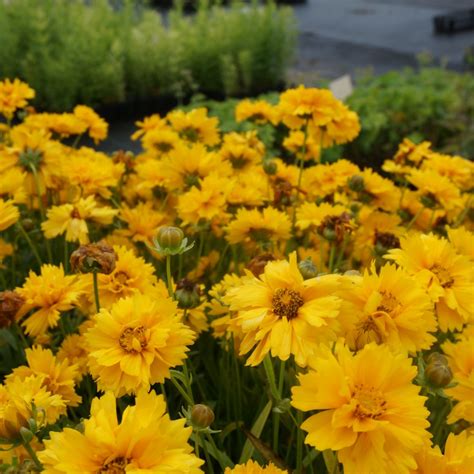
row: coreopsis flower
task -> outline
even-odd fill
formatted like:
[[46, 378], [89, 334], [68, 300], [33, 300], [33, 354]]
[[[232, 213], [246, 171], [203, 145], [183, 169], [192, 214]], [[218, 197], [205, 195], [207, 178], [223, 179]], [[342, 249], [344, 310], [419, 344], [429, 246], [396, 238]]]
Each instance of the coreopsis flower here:
[[50, 264], [46, 264], [41, 267], [39, 276], [31, 270], [23, 285], [15, 290], [18, 295], [24, 299], [24, 303], [17, 314], [17, 320], [27, 316], [22, 323], [26, 333], [32, 336], [38, 336], [43, 334], [50, 328], [57, 327], [61, 312], [70, 310], [78, 305], [80, 296], [84, 293], [85, 289], [83, 282], [75, 275], [65, 275], [62, 265], [58, 267]]
[[47, 212], [47, 220], [42, 223], [41, 227], [46, 238], [51, 239], [60, 235], [64, 234], [67, 241], [85, 244], [89, 242], [89, 235], [88, 222], [92, 222], [103, 225], [108, 225], [112, 223], [113, 219], [120, 211], [107, 206], [99, 207], [93, 195], [80, 199], [74, 203], [67, 203], [62, 205], [50, 207]]
[[[118, 300], [125, 297], [131, 296], [137, 293], [155, 295], [159, 290], [156, 289], [157, 279], [155, 275], [153, 266], [145, 261], [142, 257], [137, 257], [132, 250], [121, 246], [113, 246], [116, 256], [115, 266], [109, 274], [101, 273], [97, 275], [99, 298], [101, 306], [105, 308], [109, 308]], [[92, 278], [87, 278], [86, 282], [88, 290], [87, 294], [89, 299], [89, 304], [92, 305], [93, 301], [93, 295]]]
[[29, 99], [35, 98], [35, 91], [26, 84], [18, 79], [10, 80], [11, 79], [6, 79], [0, 82], [0, 113], [6, 117], [9, 121], [13, 116], [14, 112], [18, 109], [24, 108], [27, 104]]
[[431, 208], [440, 207], [449, 210], [460, 207], [462, 203], [459, 188], [455, 185], [447, 178], [438, 174], [432, 170], [419, 170], [413, 169], [407, 177], [407, 180], [417, 188], [420, 194], [420, 200], [425, 207]]
[[86, 131], [87, 126], [73, 114], [69, 113], [41, 113], [39, 114], [32, 114], [27, 116], [23, 123], [28, 126], [33, 128], [42, 129], [57, 134], [61, 138], [73, 135], [80, 135]]
[[216, 117], [208, 117], [207, 108], [196, 108], [188, 112], [180, 110], [175, 110], [169, 113], [167, 117], [173, 128], [183, 140], [193, 143], [199, 142], [209, 146], [213, 146], [219, 143], [218, 120]]
[[447, 230], [448, 238], [450, 242], [454, 247], [458, 253], [467, 257], [472, 261], [474, 261], [474, 233], [468, 230], [464, 227], [460, 227], [458, 228], [448, 228]]
[[299, 129], [307, 124], [317, 127], [322, 127], [327, 125], [332, 118], [336, 107], [337, 100], [329, 89], [305, 88], [302, 84], [298, 88], [285, 90], [280, 96], [280, 100], [277, 109], [283, 123], [293, 129]]
[[[60, 362], [53, 354], [51, 350], [37, 346], [35, 347], [26, 349], [27, 366], [20, 366], [14, 369], [7, 377], [7, 381], [16, 378], [21, 380], [25, 380], [32, 375], [43, 377], [43, 384], [51, 394], [59, 396], [64, 403], [65, 407], [69, 406], [74, 407], [79, 405], [82, 398], [75, 393], [75, 382], [78, 377], [77, 367], [65, 360]], [[66, 413], [65, 408], [62, 414]]]
[[185, 224], [192, 223], [197, 223], [201, 220], [210, 221], [215, 218], [222, 216], [226, 208], [226, 199], [232, 181], [228, 179], [215, 174], [212, 174], [199, 181], [199, 187], [194, 186], [188, 191], [180, 196], [178, 200], [177, 211], [179, 216]]
[[[54, 423], [58, 418], [66, 409], [64, 402], [60, 395], [55, 395], [48, 391], [46, 384], [44, 382], [44, 376], [38, 375], [32, 375], [25, 378], [12, 377], [0, 386], [0, 437], [10, 439], [18, 439], [20, 428], [24, 427], [28, 428], [28, 420], [34, 417], [39, 429], [50, 423]], [[35, 418], [34, 409], [38, 413]]]
[[231, 468], [227, 467], [224, 472], [224, 474], [284, 474], [288, 472], [288, 471], [280, 469], [270, 462], [268, 465], [264, 466], [259, 465], [258, 463], [250, 459], [247, 463], [243, 464], [238, 464]]
[[128, 393], [135, 393], [141, 388], [146, 388], [155, 383], [161, 383], [169, 376], [169, 368], [181, 365], [194, 338], [194, 332], [184, 325], [177, 314], [177, 303], [166, 297], [152, 298], [147, 295], [138, 294], [118, 301], [109, 309], [103, 309], [93, 318], [94, 324], [85, 334], [89, 357], [90, 371], [101, 390], [112, 390], [118, 396]]
[[468, 258], [458, 254], [447, 240], [430, 233], [425, 235], [421, 234], [415, 234], [400, 238], [400, 249], [393, 249], [389, 251], [385, 258], [393, 260], [421, 283], [435, 303], [439, 326], [442, 331], [461, 329], [463, 325], [472, 319], [474, 313], [472, 295], [472, 287], [474, 280], [474, 271]]
[[149, 131], [143, 136], [142, 140], [143, 148], [154, 157], [159, 158], [166, 155], [176, 149], [182, 142], [180, 136], [170, 127], [166, 126], [166, 128], [160, 128]]
[[351, 110], [340, 101], [336, 101], [331, 120], [326, 124], [324, 128], [315, 128], [315, 140], [323, 145], [323, 147], [330, 147], [339, 144], [343, 144], [352, 141], [359, 135], [361, 128], [359, 119], [357, 114]]
[[312, 159], [317, 161], [320, 157], [320, 145], [315, 140], [313, 136], [311, 135], [305, 137], [305, 133], [299, 130], [291, 130], [288, 136], [283, 140], [283, 147], [287, 150], [295, 155], [297, 159], [310, 160]]
[[270, 123], [274, 125], [278, 122], [278, 113], [275, 107], [271, 104], [263, 100], [258, 100], [252, 101], [248, 99], [244, 99], [238, 103], [235, 109], [235, 118], [238, 123], [245, 120], [251, 121], [259, 125], [267, 123]]
[[301, 366], [305, 366], [309, 355], [313, 353], [318, 343], [323, 342], [328, 343], [336, 338], [337, 322], [341, 301], [335, 294], [339, 287], [339, 275], [326, 275], [304, 280], [299, 270], [295, 252], [290, 255], [289, 260], [273, 261], [267, 263], [262, 274], [257, 278], [247, 279], [241, 286], [230, 289], [226, 294], [232, 311], [237, 311], [236, 323], [244, 336], [240, 348], [240, 355], [253, 351], [247, 361], [247, 365], [257, 366], [268, 353], [283, 360], [287, 360], [290, 354], [294, 355], [296, 363]]
[[73, 272], [86, 273], [96, 272], [104, 274], [110, 274], [114, 270], [117, 257], [113, 248], [103, 241], [95, 243], [82, 245], [71, 254], [70, 258], [71, 268]]
[[165, 128], [168, 126], [165, 119], [158, 114], [153, 114], [153, 115], [146, 117], [141, 121], [134, 122], [139, 129], [131, 136], [132, 140], [136, 140], [141, 138], [150, 132], [158, 129]]
[[0, 231], [3, 231], [10, 227], [14, 224], [19, 220], [20, 214], [18, 208], [15, 206], [13, 201], [11, 200], [4, 201], [3, 199], [0, 199]]
[[167, 223], [169, 219], [167, 215], [161, 212], [154, 210], [151, 202], [150, 201], [138, 203], [133, 209], [125, 206], [120, 210], [120, 219], [127, 224], [127, 228], [119, 229], [118, 234], [125, 236], [136, 242], [142, 242], [146, 244], [150, 244], [159, 227]]
[[225, 163], [230, 165], [230, 171], [237, 175], [254, 170], [261, 164], [262, 158], [265, 152], [265, 145], [259, 140], [257, 136], [250, 132], [240, 134], [240, 133], [231, 132], [224, 135], [224, 140], [219, 151], [219, 156], [223, 159]]
[[26, 203], [27, 197], [25, 182], [27, 174], [18, 167], [14, 166], [0, 173], [0, 197], [13, 200], [13, 202], [18, 204], [22, 203]]
[[297, 207], [296, 218], [296, 226], [302, 230], [306, 230], [310, 227], [317, 228], [321, 226], [327, 217], [337, 217], [344, 213], [348, 213], [347, 207], [339, 204], [322, 203], [318, 205], [312, 202], [306, 202]]
[[291, 223], [287, 214], [272, 207], [268, 207], [260, 211], [256, 209], [239, 209], [234, 220], [231, 221], [226, 228], [228, 242], [232, 244], [241, 243], [245, 245], [253, 245], [257, 244], [265, 247], [280, 242], [284, 242], [290, 237], [291, 229]]
[[431, 170], [435, 172], [439, 175], [448, 178], [453, 184], [461, 189], [467, 191], [471, 188], [474, 177], [474, 164], [469, 160], [459, 156], [453, 156], [436, 153], [432, 153], [427, 160], [423, 161], [422, 168], [424, 170]]
[[95, 144], [107, 138], [108, 130], [108, 125], [106, 121], [102, 118], [92, 109], [84, 105], [79, 105], [74, 108], [73, 112], [74, 116], [78, 118], [85, 126], [85, 127], [88, 132], [89, 136], [93, 139]]
[[387, 345], [394, 350], [404, 350], [413, 354], [424, 349], [429, 349], [436, 339], [432, 334], [436, 331], [437, 325], [432, 301], [423, 288], [418, 285], [415, 278], [411, 277], [403, 270], [393, 265], [385, 264], [377, 274], [373, 265], [370, 272], [366, 270], [361, 278], [351, 278], [351, 283], [341, 291], [341, 297], [344, 302], [341, 308], [341, 323], [344, 328], [346, 342], [352, 350], [359, 350], [368, 343], [373, 342]]
[[203, 471], [199, 468], [204, 462], [192, 453], [192, 447], [187, 443], [193, 429], [185, 426], [185, 419], [171, 420], [166, 412], [166, 405], [162, 396], [142, 391], [137, 395], [134, 406], [126, 407], [119, 422], [117, 415], [116, 401], [112, 393], [108, 392], [100, 398], [93, 399], [90, 418], [84, 421], [84, 431], [80, 432], [66, 427], [62, 432], [50, 432], [50, 440], [45, 440], [45, 450], [38, 453], [39, 458], [43, 465], [45, 474], [72, 473], [91, 474], [104, 473], [147, 472], [171, 472], [187, 474], [197, 474]]
[[447, 342], [442, 345], [443, 352], [447, 355], [450, 367], [453, 373], [453, 378], [456, 385], [453, 387], [444, 389], [446, 394], [458, 402], [448, 416], [448, 423], [453, 423], [462, 419], [474, 424], [474, 335], [468, 335], [463, 337], [458, 342]]
[[404, 175], [410, 173], [413, 168], [419, 168], [425, 159], [430, 158], [433, 153], [431, 149], [431, 142], [425, 141], [419, 144], [416, 144], [406, 137], [400, 145], [399, 143], [398, 149], [392, 160], [386, 160], [381, 168], [386, 172]]
[[429, 425], [427, 418], [429, 411], [423, 406], [426, 398], [419, 395], [420, 388], [411, 382], [418, 371], [406, 355], [392, 353], [387, 346], [372, 344], [367, 345], [354, 356], [346, 346], [337, 344], [334, 354], [330, 348], [322, 347], [318, 355], [309, 359], [310, 369], [308, 373], [299, 376], [300, 385], [292, 388], [292, 405], [303, 411], [322, 410], [304, 421], [300, 428], [308, 432], [305, 442], [321, 451], [328, 449], [336, 451], [346, 474], [395, 472], [406, 473], [417, 467], [414, 457], [431, 435], [425, 430]]
[[57, 352], [56, 357], [59, 362], [67, 361], [68, 364], [75, 365], [77, 369], [76, 380], [79, 381], [88, 371], [88, 352], [86, 346], [86, 342], [83, 334], [68, 334], [63, 340]]

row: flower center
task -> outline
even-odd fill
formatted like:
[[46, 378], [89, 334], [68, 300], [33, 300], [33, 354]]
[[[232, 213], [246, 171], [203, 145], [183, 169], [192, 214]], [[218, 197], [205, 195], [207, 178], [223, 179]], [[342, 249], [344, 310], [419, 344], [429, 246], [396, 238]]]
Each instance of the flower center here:
[[199, 137], [200, 137], [198, 129], [190, 126], [189, 127], [183, 128], [180, 133], [181, 137], [189, 141], [194, 142], [198, 141]]
[[135, 354], [141, 352], [147, 345], [146, 329], [142, 326], [137, 326], [139, 327], [133, 328], [128, 327], [124, 330], [120, 336], [119, 343], [122, 348], [125, 352]]
[[118, 457], [110, 461], [105, 463], [100, 470], [97, 471], [97, 474], [122, 474], [126, 473], [126, 469], [125, 469], [128, 464], [128, 460], [123, 457]]
[[71, 218], [76, 219], [81, 219], [81, 216], [79, 212], [76, 208], [74, 208], [71, 213], [70, 216]]
[[439, 265], [435, 264], [431, 269], [431, 272], [435, 274], [439, 281], [440, 285], [444, 288], [449, 288], [453, 285], [454, 281], [454, 280], [449, 272], [443, 267]]
[[377, 312], [378, 311], [384, 312], [390, 314], [399, 306], [399, 303], [397, 299], [392, 295], [388, 293], [382, 292], [381, 291], [382, 299], [382, 300], [377, 308]]
[[375, 342], [380, 345], [383, 341], [383, 336], [376, 322], [376, 318], [381, 315], [376, 313], [373, 315], [369, 316], [363, 321], [357, 325], [356, 334], [354, 341], [355, 347], [356, 350], [360, 350], [367, 344], [371, 342]]
[[373, 419], [377, 419], [384, 414], [386, 406], [386, 402], [380, 393], [372, 387], [368, 388], [356, 384], [353, 396], [357, 403], [354, 416], [360, 419], [370, 418]]
[[290, 289], [285, 288], [283, 289], [281, 288], [276, 290], [273, 296], [272, 301], [273, 311], [277, 316], [281, 318], [285, 317], [288, 319], [292, 319], [296, 317], [298, 313], [299, 308], [304, 304], [304, 300], [298, 292]]

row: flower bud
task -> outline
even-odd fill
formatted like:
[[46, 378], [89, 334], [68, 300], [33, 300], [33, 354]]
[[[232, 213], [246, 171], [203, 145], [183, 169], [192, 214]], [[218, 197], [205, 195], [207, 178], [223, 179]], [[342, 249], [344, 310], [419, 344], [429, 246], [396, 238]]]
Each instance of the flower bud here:
[[427, 364], [432, 364], [436, 363], [444, 365], [448, 365], [448, 360], [445, 355], [438, 352], [432, 352], [427, 358]]
[[208, 428], [213, 422], [215, 417], [213, 412], [211, 408], [206, 405], [202, 404], [197, 404], [192, 407], [191, 416], [191, 420], [194, 426], [198, 428], [203, 429]]
[[0, 292], [0, 328], [4, 328], [10, 326], [14, 320], [17, 313], [23, 304], [25, 300], [19, 295], [13, 291], [6, 291]]
[[34, 436], [34, 435], [28, 428], [24, 427], [20, 427], [20, 428], [19, 432], [21, 437], [25, 444], [28, 444], [33, 440]]
[[432, 195], [431, 194], [427, 194], [420, 197], [420, 201], [424, 207], [431, 209], [435, 208], [437, 204], [436, 198]]
[[365, 188], [364, 178], [359, 175], [355, 175], [351, 177], [347, 181], [349, 189], [355, 192], [362, 192]]
[[255, 277], [259, 277], [263, 273], [266, 266], [268, 262], [275, 260], [275, 257], [270, 253], [265, 253], [252, 258], [246, 267], [246, 268], [252, 272]]
[[179, 248], [182, 242], [184, 237], [184, 233], [180, 228], [172, 226], [162, 226], [158, 231], [157, 237], [157, 241], [162, 248], [174, 250]]
[[311, 257], [307, 257], [307, 258], [299, 262], [298, 267], [301, 274], [305, 280], [316, 277], [318, 274], [317, 268], [313, 262]]
[[441, 354], [434, 353], [429, 356], [427, 367], [426, 365], [425, 370], [425, 376], [428, 382], [432, 385], [436, 387], [443, 387], [447, 385], [452, 381], [453, 375], [451, 370], [447, 362], [446, 357]]
[[25, 231], [29, 232], [30, 231], [34, 229], [35, 225], [34, 221], [30, 218], [26, 218], [21, 221], [21, 224]]
[[278, 168], [276, 163], [272, 160], [265, 160], [263, 164], [263, 169], [266, 174], [271, 175], [275, 175], [277, 172]]
[[331, 241], [335, 241], [337, 238], [337, 236], [336, 231], [330, 228], [324, 228], [322, 232], [322, 236], [327, 240], [331, 242]]
[[189, 279], [185, 278], [178, 282], [176, 286], [175, 297], [178, 302], [178, 307], [184, 309], [188, 309], [197, 307], [200, 303], [200, 289], [198, 284]]
[[82, 245], [71, 254], [70, 261], [72, 270], [76, 272], [85, 273], [95, 272], [106, 274], [110, 274], [115, 269], [116, 259], [116, 254], [112, 247], [107, 244], [103, 241], [96, 243]]

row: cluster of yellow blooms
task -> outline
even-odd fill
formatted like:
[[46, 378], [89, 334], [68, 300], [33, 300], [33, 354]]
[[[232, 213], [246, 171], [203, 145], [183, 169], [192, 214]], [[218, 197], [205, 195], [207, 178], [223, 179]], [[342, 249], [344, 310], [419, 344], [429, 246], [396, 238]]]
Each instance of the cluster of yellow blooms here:
[[[234, 112], [245, 131], [223, 133], [205, 108], [172, 111], [166, 116], [153, 115], [140, 122], [132, 138], [142, 143], [141, 154], [119, 151], [110, 156], [79, 143], [87, 139], [97, 143], [107, 138], [108, 124], [89, 107], [78, 105], [70, 114], [36, 113], [28, 104], [35, 91], [18, 80], [0, 82], [0, 185], [0, 357], [4, 360], [0, 372], [0, 462], [7, 472], [84, 473], [180, 473], [219, 472], [240, 474], [324, 472], [352, 474], [468, 474], [474, 472], [474, 162], [436, 152], [428, 142], [416, 144], [405, 138], [393, 159], [384, 162], [382, 174], [342, 159], [325, 164], [324, 149], [354, 140], [360, 131], [359, 118], [328, 90], [300, 87], [281, 93], [278, 105], [243, 99]], [[209, 425], [232, 431], [204, 405], [194, 405], [193, 391], [202, 395], [200, 367], [207, 365], [195, 344], [209, 333], [216, 343], [216, 357], [233, 357], [236, 365], [258, 379], [269, 401], [247, 438], [240, 461], [227, 453]], [[242, 422], [225, 408], [227, 400], [203, 400], [235, 426]], [[15, 357], [7, 361], [3, 346], [14, 346]], [[184, 408], [180, 419], [169, 418], [177, 404]], [[274, 142], [265, 144], [263, 130], [272, 129]], [[262, 428], [271, 418], [274, 441]], [[230, 380], [207, 380], [212, 384], [235, 383]]]

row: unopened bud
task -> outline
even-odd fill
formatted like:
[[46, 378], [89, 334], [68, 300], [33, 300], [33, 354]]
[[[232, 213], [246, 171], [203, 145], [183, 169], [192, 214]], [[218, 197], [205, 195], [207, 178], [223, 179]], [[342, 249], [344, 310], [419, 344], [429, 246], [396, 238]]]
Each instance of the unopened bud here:
[[198, 284], [189, 279], [185, 278], [177, 283], [175, 294], [175, 297], [178, 302], [178, 306], [183, 309], [189, 309], [197, 307], [200, 303], [200, 289]]
[[211, 408], [206, 405], [202, 404], [197, 404], [192, 407], [191, 416], [191, 420], [194, 425], [199, 428], [204, 429], [209, 427], [213, 422], [215, 418], [214, 413]]
[[427, 380], [431, 384], [436, 387], [443, 387], [447, 385], [452, 381], [453, 375], [451, 370], [448, 364], [446, 357], [441, 354], [433, 353], [428, 359], [428, 363], [425, 369], [425, 376]]
[[97, 243], [82, 245], [71, 254], [70, 261], [72, 270], [76, 272], [85, 273], [96, 272], [106, 274], [110, 274], [115, 269], [116, 259], [115, 250], [105, 242], [101, 241]]
[[324, 228], [322, 234], [323, 237], [327, 240], [331, 242], [331, 241], [335, 241], [337, 239], [337, 235], [335, 231], [335, 230], [328, 228]]
[[4, 328], [10, 326], [14, 320], [17, 313], [23, 304], [25, 300], [19, 295], [16, 292], [7, 290], [7, 291], [0, 292], [0, 328]]
[[33, 440], [34, 436], [34, 435], [28, 428], [24, 427], [20, 427], [20, 428], [19, 432], [21, 437], [25, 444], [28, 444]]
[[420, 201], [424, 207], [431, 209], [435, 208], [437, 203], [435, 197], [429, 194], [428, 194], [420, 197]]
[[33, 230], [35, 226], [35, 224], [33, 220], [29, 218], [24, 218], [21, 222], [21, 224], [24, 229], [24, 230], [28, 232]]
[[277, 172], [278, 168], [276, 162], [272, 160], [265, 160], [263, 164], [263, 169], [266, 174], [271, 175], [275, 175]]
[[313, 262], [311, 257], [307, 257], [307, 258], [303, 260], [298, 263], [298, 267], [301, 274], [305, 280], [313, 278], [317, 276], [318, 274], [317, 268]]
[[365, 188], [364, 178], [362, 176], [358, 175], [353, 175], [355, 176], [350, 177], [347, 182], [348, 184], [349, 189], [350, 189], [355, 192], [362, 192]]
[[157, 237], [157, 241], [163, 249], [178, 249], [183, 241], [184, 235], [183, 231], [180, 228], [172, 226], [162, 226], [158, 231]]

